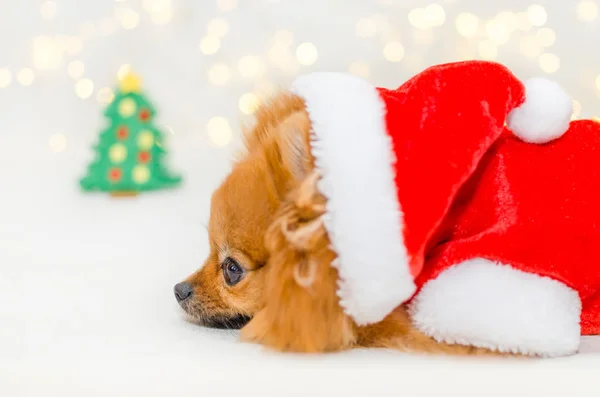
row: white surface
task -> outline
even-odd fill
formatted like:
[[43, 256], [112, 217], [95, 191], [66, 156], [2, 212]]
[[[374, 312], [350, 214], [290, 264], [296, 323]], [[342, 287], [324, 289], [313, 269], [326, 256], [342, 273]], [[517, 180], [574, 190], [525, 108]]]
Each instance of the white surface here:
[[[572, 386], [584, 396], [600, 390], [596, 375], [600, 364], [600, 339], [586, 338], [582, 353], [574, 357], [542, 361], [423, 358], [392, 352], [361, 351], [317, 357], [297, 357], [265, 353], [261, 348], [236, 342], [236, 333], [204, 329], [184, 322], [172, 293], [172, 285], [192, 269], [202, 259], [204, 235], [201, 228], [196, 228], [194, 211], [180, 212], [179, 206], [191, 205], [192, 192], [184, 190], [177, 195], [145, 196], [135, 200], [112, 201], [107, 198], [81, 197], [74, 194], [67, 207], [47, 215], [48, 224], [25, 229], [27, 234], [3, 247], [0, 295], [0, 352], [0, 390], [9, 391], [8, 396], [31, 395], [79, 396], [84, 395], [208, 395], [212, 392], [227, 396], [268, 391], [265, 395], [325, 395], [339, 389], [343, 394], [362, 395], [378, 390], [380, 395], [398, 395], [398, 390], [415, 390], [412, 395], [439, 390], [470, 395], [468, 391], [490, 390], [491, 395], [502, 395], [513, 387], [563, 397]], [[52, 200], [48, 199], [42, 207], [52, 211]], [[26, 211], [33, 217], [37, 210]], [[84, 228], [86, 233], [73, 233]]]
[[[529, 6], [520, 0], [489, 2], [466, 0], [442, 2], [447, 12], [443, 26], [417, 32], [407, 21], [410, 8], [427, 6], [429, 1], [240, 0], [234, 12], [219, 11], [212, 0], [172, 0], [173, 20], [169, 25], [154, 25], [139, 1], [88, 0], [57, 0], [57, 16], [49, 22], [40, 18], [38, 1], [0, 1], [0, 68], [8, 67], [13, 81], [0, 94], [0, 396], [195, 396], [260, 395], [264, 396], [351, 395], [599, 396], [600, 338], [587, 338], [579, 356], [545, 361], [493, 361], [420, 358], [393, 352], [356, 352], [308, 358], [267, 354], [257, 347], [235, 343], [235, 335], [195, 327], [184, 322], [172, 294], [172, 286], [200, 265], [206, 252], [206, 236], [202, 225], [207, 219], [209, 193], [227, 170], [233, 147], [215, 148], [207, 136], [206, 125], [211, 116], [228, 117], [238, 144], [238, 98], [245, 92], [263, 87], [266, 79], [286, 87], [296, 73], [314, 70], [346, 71], [352, 62], [366, 62], [373, 84], [396, 85], [427, 65], [477, 55], [481, 48], [489, 50], [484, 23], [501, 11], [523, 12]], [[118, 201], [80, 194], [76, 183], [93, 154], [90, 149], [104, 123], [95, 95], [99, 87], [112, 86], [117, 68], [128, 61], [143, 75], [150, 98], [160, 110], [159, 121], [174, 128], [169, 144], [173, 170], [183, 172], [186, 179], [183, 189]], [[593, 83], [600, 70], [600, 21], [579, 22], [576, 1], [539, 0], [549, 14], [545, 26], [556, 31], [556, 44], [543, 50], [561, 58], [560, 68], [552, 77], [583, 105], [582, 115], [589, 116], [598, 111], [598, 92]], [[62, 57], [58, 70], [37, 70], [32, 86], [24, 87], [15, 78], [21, 68], [33, 67], [32, 38], [38, 35], [82, 35], [87, 21], [93, 24], [80, 52]], [[536, 36], [539, 26], [526, 32], [518, 31], [498, 51], [498, 58], [524, 78], [540, 74], [539, 59], [520, 54], [521, 41]], [[204, 56], [197, 49], [211, 19], [218, 16], [229, 22], [229, 30], [216, 55]], [[74, 82], [66, 72], [68, 62], [79, 59], [85, 63], [84, 77], [93, 80], [94, 95], [85, 101], [75, 96]], [[110, 27], [116, 5], [130, 5], [141, 17], [134, 30], [120, 28], [103, 36], [100, 27]], [[276, 29], [292, 31], [288, 63], [275, 64], [267, 57]], [[483, 18], [477, 38], [466, 40], [457, 35], [454, 21], [461, 11], [470, 11]], [[265, 74], [247, 79], [238, 71], [238, 62], [244, 55], [259, 55]], [[319, 55], [312, 67], [301, 66], [294, 58], [296, 47], [303, 42], [313, 42]], [[222, 87], [207, 83], [208, 70], [218, 61], [229, 66], [232, 78]], [[356, 38], [356, 22], [376, 14], [378, 30], [373, 37]], [[397, 40], [405, 47], [401, 63], [387, 62], [382, 52], [386, 41]]]

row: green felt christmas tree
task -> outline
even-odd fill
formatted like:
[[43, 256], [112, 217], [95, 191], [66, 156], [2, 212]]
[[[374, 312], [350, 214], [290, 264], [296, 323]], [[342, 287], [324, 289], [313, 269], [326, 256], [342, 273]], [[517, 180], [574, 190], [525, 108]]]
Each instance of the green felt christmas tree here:
[[110, 121], [110, 126], [100, 133], [99, 143], [94, 148], [96, 152], [96, 159], [89, 165], [87, 175], [79, 182], [84, 191], [95, 191], [108, 192], [116, 196], [136, 195], [141, 192], [167, 188], [176, 186], [181, 182], [181, 178], [173, 175], [168, 172], [163, 163], [166, 152], [163, 145], [163, 134], [152, 123], [155, 113], [155, 109], [141, 92], [141, 83], [139, 78], [131, 72], [120, 81], [119, 89], [110, 105], [106, 108], [105, 115]]

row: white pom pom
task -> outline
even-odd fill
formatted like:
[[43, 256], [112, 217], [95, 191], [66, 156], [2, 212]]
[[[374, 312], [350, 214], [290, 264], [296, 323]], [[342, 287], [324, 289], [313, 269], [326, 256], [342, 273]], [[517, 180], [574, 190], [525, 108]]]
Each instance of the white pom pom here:
[[555, 82], [542, 78], [535, 78], [524, 82], [526, 98], [524, 103], [510, 112], [507, 119], [508, 127], [513, 133], [524, 141], [532, 143], [544, 143], [560, 137], [568, 130], [573, 108], [572, 101], [565, 91]]

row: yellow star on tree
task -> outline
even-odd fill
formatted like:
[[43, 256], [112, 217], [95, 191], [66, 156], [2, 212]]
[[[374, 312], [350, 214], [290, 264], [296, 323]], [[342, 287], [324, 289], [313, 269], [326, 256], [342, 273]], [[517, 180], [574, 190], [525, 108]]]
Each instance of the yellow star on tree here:
[[141, 91], [141, 80], [139, 76], [132, 72], [128, 72], [120, 81], [119, 84], [119, 88], [121, 92], [126, 93], [131, 93], [129, 92], [138, 93]]

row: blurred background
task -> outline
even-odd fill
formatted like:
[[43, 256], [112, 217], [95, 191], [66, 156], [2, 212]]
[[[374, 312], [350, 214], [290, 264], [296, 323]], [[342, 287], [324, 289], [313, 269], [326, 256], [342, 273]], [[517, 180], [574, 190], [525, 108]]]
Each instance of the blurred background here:
[[[574, 118], [600, 117], [600, 0], [587, 0], [91, 0], [4, 0], [0, 1], [0, 309], [0, 357], [15, 370], [26, 368], [30, 377], [35, 371], [22, 360], [47, 358], [86, 357], [112, 357], [190, 354], [208, 355], [206, 345], [196, 340], [210, 331], [191, 328], [183, 320], [172, 294], [172, 286], [200, 266], [206, 253], [206, 224], [210, 194], [229, 169], [230, 161], [240, 146], [240, 123], [251, 123], [253, 110], [275, 90], [287, 87], [296, 75], [313, 71], [341, 71], [360, 75], [377, 85], [393, 88], [431, 64], [470, 59], [489, 59], [507, 64], [521, 79], [545, 74], [560, 83], [574, 99]], [[105, 194], [83, 194], [77, 185], [92, 158], [100, 130], [109, 124], [102, 113], [113, 98], [119, 79], [132, 69], [143, 79], [143, 91], [159, 112], [155, 120], [167, 138], [169, 169], [184, 176], [184, 184], [178, 189], [143, 194], [135, 198], [114, 199]], [[227, 350], [235, 337], [220, 338], [211, 333], [209, 344]]]

